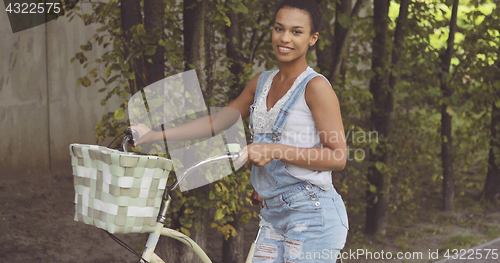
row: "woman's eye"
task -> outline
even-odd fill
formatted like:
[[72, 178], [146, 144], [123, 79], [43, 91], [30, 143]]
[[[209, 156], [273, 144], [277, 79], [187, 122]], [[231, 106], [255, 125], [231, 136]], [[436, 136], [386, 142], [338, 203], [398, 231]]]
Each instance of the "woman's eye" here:
[[292, 32], [295, 34], [300, 34], [303, 32], [299, 31], [296, 30]]
[[278, 27], [276, 27], [275, 30], [278, 31], [282, 31], [282, 29]]

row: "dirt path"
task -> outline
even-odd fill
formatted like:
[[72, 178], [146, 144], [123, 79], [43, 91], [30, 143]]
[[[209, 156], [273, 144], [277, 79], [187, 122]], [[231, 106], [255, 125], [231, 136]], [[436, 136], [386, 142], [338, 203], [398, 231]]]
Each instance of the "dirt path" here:
[[[58, 174], [29, 172], [25, 173], [18, 173], [10, 171], [0, 171], [0, 262], [22, 262], [36, 260], [36, 262], [135, 262], [133, 255], [129, 254], [113, 241], [102, 231], [96, 231], [96, 228], [73, 221], [74, 205], [74, 193], [71, 173], [62, 173]], [[119, 236], [134, 246], [139, 247], [144, 243], [146, 237], [142, 235], [133, 234]]]
[[[74, 199], [73, 178], [70, 171], [66, 168], [53, 173], [45, 172], [17, 172], [0, 170], [0, 262], [93, 262], [118, 262], [125, 263], [138, 261], [134, 256], [116, 243], [104, 232], [94, 227], [73, 220], [74, 214]], [[211, 246], [207, 253], [214, 263], [220, 262], [222, 237], [217, 231], [213, 230], [213, 238], [210, 242]], [[116, 235], [129, 244], [137, 251], [142, 251], [147, 238], [147, 234]], [[250, 226], [245, 226], [248, 232], [254, 232], [251, 227], [256, 228], [258, 223], [254, 219]], [[255, 237], [253, 233], [247, 237], [246, 243], [250, 243]]]
[[[0, 169], [0, 262], [93, 262], [137, 262], [135, 257], [117, 244], [102, 231], [96, 228], [74, 221], [74, 201], [73, 179], [70, 171], [66, 168], [53, 173], [29, 172], [18, 173]], [[392, 230], [388, 238], [380, 242], [360, 238], [354, 243], [349, 240], [345, 250], [368, 249], [372, 251], [424, 251], [451, 248], [472, 247], [496, 238], [500, 230], [500, 212], [491, 211], [484, 215], [481, 210], [466, 210], [450, 215], [430, 211], [426, 214], [431, 218], [399, 230]], [[213, 238], [209, 243], [211, 247], [207, 250], [210, 258], [216, 263], [221, 261], [221, 248], [222, 238], [214, 229]], [[140, 252], [147, 238], [146, 234], [117, 235]], [[246, 246], [254, 239], [258, 220], [254, 220], [244, 228], [248, 234], [245, 238]], [[388, 262], [384, 260], [370, 260], [359, 258], [355, 260], [347, 260], [344, 262]], [[428, 260], [392, 260], [390, 262], [433, 262]], [[356, 232], [352, 229], [350, 233], [351, 237]], [[441, 252], [440, 259], [444, 258]]]

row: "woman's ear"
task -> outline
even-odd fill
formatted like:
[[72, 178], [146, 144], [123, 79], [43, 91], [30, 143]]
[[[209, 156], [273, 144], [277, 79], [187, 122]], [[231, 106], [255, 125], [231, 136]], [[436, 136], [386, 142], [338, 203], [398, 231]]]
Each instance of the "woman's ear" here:
[[319, 36], [319, 32], [315, 32], [317, 33], [314, 33], [311, 37], [309, 44], [310, 47], [314, 46], [317, 41]]

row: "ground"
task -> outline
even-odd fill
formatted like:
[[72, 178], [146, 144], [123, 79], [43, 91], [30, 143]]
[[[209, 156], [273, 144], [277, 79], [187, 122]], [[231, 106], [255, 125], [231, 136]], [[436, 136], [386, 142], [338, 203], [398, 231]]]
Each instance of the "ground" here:
[[[361, 224], [357, 224], [358, 229], [351, 229], [344, 251], [354, 251], [360, 249], [362, 253], [372, 252], [371, 257], [379, 256], [382, 251], [387, 256], [389, 252], [393, 255], [393, 260], [369, 259], [365, 256], [357, 257], [357, 260], [345, 260], [344, 263], [355, 262], [409, 262], [434, 262], [438, 259], [445, 259], [445, 255], [452, 256], [455, 248], [459, 251], [463, 249], [467, 250], [492, 240], [500, 238], [500, 211], [497, 206], [489, 204], [480, 204], [477, 199], [477, 193], [456, 198], [456, 207], [455, 212], [441, 212], [440, 202], [423, 202], [427, 206], [422, 205], [416, 214], [402, 211], [398, 211], [391, 215], [391, 221], [388, 227], [386, 237], [371, 238], [363, 235]], [[500, 262], [500, 242], [495, 242], [496, 252], [499, 256], [495, 259], [490, 256], [488, 261], [480, 262]], [[394, 259], [399, 251], [408, 257], [403, 260]], [[432, 200], [439, 200], [438, 196]], [[432, 253], [432, 258], [428, 257]]]
[[[36, 262], [137, 262], [134, 256], [118, 245], [101, 230], [73, 220], [74, 212], [74, 193], [71, 173], [66, 169], [59, 169], [55, 172], [17, 172], [0, 170], [0, 262], [22, 262], [36, 260]], [[469, 199], [469, 204], [461, 205], [456, 213], [442, 213], [435, 209], [424, 211], [416, 216], [421, 219], [403, 220], [390, 225], [386, 238], [369, 238], [362, 235], [353, 218], [345, 251], [360, 249], [373, 252], [422, 252], [426, 256], [429, 251], [439, 249], [441, 259], [446, 249], [468, 248], [494, 239], [500, 236], [500, 212], [494, 208], [480, 207]], [[147, 238], [147, 234], [128, 234], [119, 236], [137, 250], [141, 250]], [[220, 262], [221, 237], [215, 233], [208, 253], [214, 262]], [[257, 222], [254, 219], [248, 227], [247, 244], [253, 240]], [[347, 260], [343, 262], [389, 262], [386, 260], [367, 260], [362, 257], [356, 260]], [[430, 260], [391, 260], [390, 262], [430, 262]]]
[[[0, 170], [0, 262], [84, 262], [138, 262], [134, 256], [116, 243], [102, 230], [74, 221], [74, 198], [73, 177], [68, 168], [62, 168], [55, 172], [20, 172]], [[137, 251], [142, 251], [147, 239], [147, 234], [122, 234], [117, 236], [125, 241]], [[211, 248], [207, 249], [209, 257], [215, 262], [220, 262], [220, 255], [222, 236], [213, 230], [213, 237], [210, 241]], [[248, 227], [249, 232], [256, 232], [258, 223], [255, 218]], [[250, 233], [247, 237], [247, 247], [255, 237], [255, 233]]]

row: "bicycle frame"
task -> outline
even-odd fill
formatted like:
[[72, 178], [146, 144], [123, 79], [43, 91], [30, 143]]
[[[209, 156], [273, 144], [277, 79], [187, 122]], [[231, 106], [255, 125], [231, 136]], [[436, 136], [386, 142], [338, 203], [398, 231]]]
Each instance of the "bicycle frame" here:
[[[166, 198], [163, 199], [162, 209], [161, 209], [154, 232], [150, 234], [148, 239], [146, 243], [146, 247], [141, 257], [148, 262], [153, 263], [166, 263], [161, 258], [154, 253], [160, 236], [166, 236], [177, 240], [185, 244], [193, 249], [193, 250], [203, 263], [213, 263], [210, 259], [199, 245], [189, 237], [182, 233], [172, 229], [164, 227], [166, 217], [166, 213], [171, 202], [170, 196], [167, 189], [166, 194]], [[249, 252], [247, 258], [246, 263], [250, 263], [252, 259], [258, 235], [252, 244]], [[140, 262], [145, 263], [142, 259]]]
[[[167, 185], [165, 192], [162, 199], [162, 204], [158, 216], [154, 232], [149, 234], [149, 237], [146, 243], [146, 247], [142, 255], [141, 263], [145, 263], [145, 261], [153, 263], [166, 263], [159, 256], [154, 253], [160, 236], [165, 236], [176, 239], [192, 248], [193, 250], [203, 263], [212, 263], [212, 262], [200, 246], [190, 238], [184, 234], [175, 230], [165, 227], [168, 209], [172, 200], [169, 194], [176, 189], [182, 181], [188, 177], [190, 173], [204, 166], [217, 161], [231, 159], [229, 160], [234, 160], [241, 156], [241, 152], [232, 153], [228, 152], [226, 154], [218, 155], [199, 162], [192, 166], [187, 170], [171, 185]], [[260, 230], [257, 237], [252, 244], [245, 263], [250, 263], [252, 260], [256, 243]], [[124, 142], [129, 139], [124, 138]]]
[[[144, 263], [148, 262], [159, 263], [166, 263], [159, 256], [154, 253], [160, 237], [161, 235], [173, 238], [191, 247], [193, 250], [203, 263], [210, 263], [212, 262], [200, 246], [194, 241], [184, 234], [169, 228], [165, 228], [168, 209], [172, 201], [171, 194], [182, 182], [185, 179], [194, 171], [206, 165], [223, 160], [235, 160], [242, 157], [242, 151], [233, 152], [237, 149], [228, 145], [227, 150], [225, 154], [218, 155], [199, 162], [193, 165], [185, 171], [182, 175], [178, 176], [176, 181], [172, 185], [165, 184], [165, 191], [162, 196], [156, 194], [155, 196], [162, 199], [154, 229], [150, 234], [145, 246], [140, 262]], [[246, 263], [251, 263], [256, 248], [256, 244], [260, 234], [260, 229], [253, 243], [247, 256]], [[128, 249], [139, 257], [141, 257], [128, 246], [108, 232], [117, 242]], [[130, 136], [128, 135], [123, 139], [122, 144], [126, 144], [130, 140]], [[125, 145], [123, 149], [129, 159], [132, 153], [127, 153]], [[73, 159], [74, 151], [71, 145], [72, 162], [72, 166], [75, 159]], [[99, 228], [101, 228], [107, 232], [106, 228], [93, 224]], [[151, 220], [152, 214], [148, 214], [148, 220]], [[152, 230], [151, 225], [149, 225], [148, 232]], [[156, 203], [156, 209], [158, 209], [158, 203]], [[87, 153], [87, 157], [92, 154]], [[169, 170], [171, 168], [163, 168]], [[78, 175], [78, 171], [75, 175]], [[341, 258], [339, 261], [342, 262]]]

